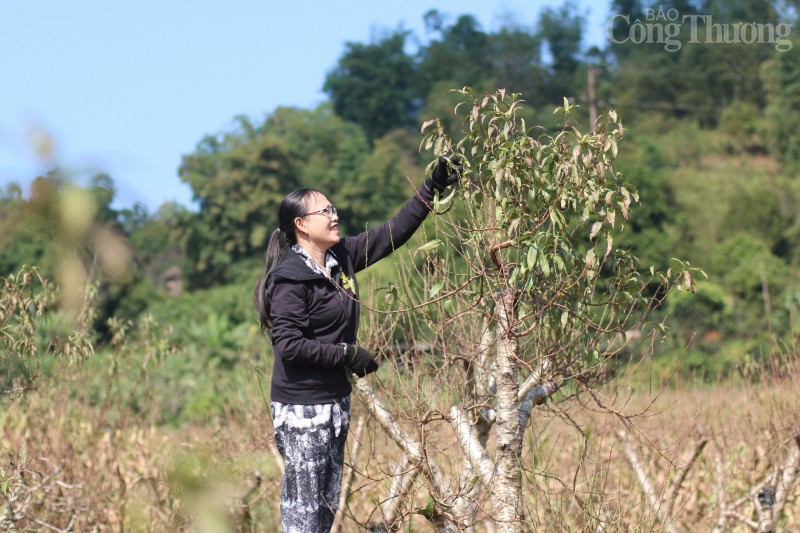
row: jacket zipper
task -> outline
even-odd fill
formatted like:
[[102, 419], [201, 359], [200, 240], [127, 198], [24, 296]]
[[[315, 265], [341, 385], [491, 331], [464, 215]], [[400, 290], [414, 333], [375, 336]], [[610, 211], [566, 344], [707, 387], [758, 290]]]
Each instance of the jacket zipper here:
[[348, 320], [350, 319], [350, 313], [345, 302], [341, 293], [342, 292], [342, 288], [338, 286], [338, 285], [332, 276], [324, 276], [332, 285], [334, 290], [337, 294], [338, 299], [340, 304], [343, 309]]

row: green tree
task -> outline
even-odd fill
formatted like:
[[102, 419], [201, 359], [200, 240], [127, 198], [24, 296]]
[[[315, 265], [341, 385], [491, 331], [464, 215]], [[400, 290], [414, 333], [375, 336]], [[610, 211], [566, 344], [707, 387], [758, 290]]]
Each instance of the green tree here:
[[119, 213], [114, 209], [111, 206], [117, 192], [114, 182], [110, 175], [102, 173], [94, 176], [90, 179], [87, 188], [93, 199], [96, 211], [95, 217], [98, 222], [110, 224], [117, 227]]
[[150, 214], [145, 206], [137, 203], [132, 208], [120, 210], [120, 223], [131, 244], [135, 263], [139, 266], [154, 285], [160, 285], [161, 277], [170, 267], [179, 265], [182, 260], [185, 246], [181, 229], [187, 225], [192, 215], [188, 209], [174, 202], [168, 202], [161, 205], [154, 213]]
[[427, 97], [438, 82], [447, 81], [450, 87], [462, 87], [466, 85], [477, 87], [484, 81], [490, 80], [493, 75], [493, 53], [490, 36], [482, 30], [476, 18], [470, 15], [462, 15], [450, 27], [444, 24], [446, 16], [436, 10], [430, 10], [424, 17], [428, 33], [439, 36], [420, 49], [418, 56], [417, 85], [420, 96]]
[[576, 75], [580, 67], [581, 45], [585, 24], [585, 20], [578, 12], [574, 2], [569, 1], [558, 9], [546, 8], [541, 13], [539, 21], [541, 37], [546, 42], [552, 61], [546, 87], [548, 100], [551, 103], [560, 102], [563, 97], [572, 95], [577, 84]]
[[732, 329], [730, 299], [722, 287], [710, 282], [698, 283], [696, 293], [680, 292], [672, 293], [667, 302], [666, 311], [671, 322], [677, 326], [682, 346], [686, 346], [695, 337], [711, 331], [727, 330]]
[[637, 20], [641, 21], [645, 19], [644, 14], [645, 7], [642, 0], [612, 0], [610, 8], [610, 12], [614, 17], [611, 33], [613, 37], [609, 46], [612, 51], [619, 61], [622, 61], [637, 50], [637, 45], [630, 41], [630, 27]]
[[[570, 126], [571, 105], [560, 109], [564, 127], [556, 134], [530, 127], [516, 114], [521, 104], [518, 94], [497, 93], [476, 95], [465, 89], [459, 112], [469, 134], [457, 143], [443, 132], [440, 120], [426, 121], [423, 147], [435, 156], [462, 157], [466, 170], [456, 197], [464, 202], [465, 210], [443, 222], [437, 217], [433, 238], [415, 251], [437, 263], [435, 268], [406, 272], [408, 290], [386, 289], [401, 316], [415, 316], [427, 329], [437, 352], [429, 373], [419, 368], [419, 397], [407, 398], [410, 387], [404, 383], [386, 394], [394, 399], [387, 410], [364, 378], [356, 382], [356, 393], [406, 456], [412, 468], [419, 468], [432, 500], [424, 513], [438, 531], [457, 530], [474, 523], [478, 509], [494, 520], [498, 531], [513, 533], [536, 527], [522, 500], [524, 474], [538, 475], [522, 457], [523, 436], [534, 406], [544, 402], [574, 378], [582, 385], [569, 393], [591, 386], [602, 363], [618, 352], [626, 330], [641, 327], [654, 303], [648, 285], [658, 285], [666, 295], [676, 286], [693, 289], [692, 270], [678, 261], [670, 271], [649, 276], [637, 272], [635, 256], [619, 247], [615, 237], [631, 215], [637, 193], [622, 181], [613, 164], [623, 130], [614, 112], [600, 122], [598, 132], [583, 134]], [[469, 489], [456, 490], [437, 466], [435, 454], [425, 448], [430, 436], [445, 430], [433, 420], [443, 420], [454, 429], [468, 466], [453, 477], [470, 482]], [[382, 316], [373, 335], [391, 339]], [[453, 197], [436, 202], [441, 210], [449, 208]], [[414, 434], [405, 433], [399, 419], [415, 428]]]
[[415, 189], [421, 181], [420, 177], [423, 169], [418, 160], [418, 138], [404, 129], [396, 129], [375, 141], [373, 150], [363, 161], [351, 180], [344, 183], [340, 193], [335, 196], [343, 199], [346, 226], [351, 234], [365, 229], [367, 223], [372, 227], [383, 222], [403, 203], [415, 193]]
[[713, 279], [719, 279], [722, 285], [734, 298], [733, 314], [739, 331], [746, 332], [747, 336], [758, 337], [772, 326], [781, 331], [788, 327], [788, 317], [783, 302], [791, 281], [791, 274], [786, 264], [772, 253], [766, 243], [761, 239], [748, 233], [739, 233], [722, 242], [715, 247], [711, 256], [710, 273]]
[[372, 141], [393, 129], [410, 125], [418, 105], [414, 88], [415, 67], [413, 59], [403, 51], [409, 32], [398, 30], [375, 42], [368, 44], [346, 42], [346, 50], [334, 69], [327, 75], [323, 88], [330, 98], [336, 112], [340, 117], [360, 125]]
[[[362, 166], [371, 152], [369, 143], [363, 129], [357, 124], [344, 120], [335, 114], [330, 104], [323, 104], [311, 111], [291, 108], [280, 108], [270, 115], [260, 129], [261, 134], [273, 139], [285, 146], [293, 164], [297, 170], [301, 186], [322, 190], [340, 210], [340, 224], [345, 233], [355, 233], [373, 216], [383, 217], [389, 212], [381, 210], [381, 202], [366, 207], [369, 196], [362, 193], [371, 190], [358, 184]], [[368, 186], [382, 190], [388, 183], [373, 183]], [[361, 217], [367, 212], [371, 215], [365, 219]]]
[[[46, 215], [39, 213], [32, 208], [32, 203], [23, 199], [21, 189], [15, 185], [10, 185], [0, 199], [0, 276], [15, 274], [23, 265], [36, 266], [47, 277], [52, 277], [55, 260], [52, 245], [55, 226]], [[46, 178], [37, 178], [32, 187], [39, 205], [43, 207], [47, 205], [47, 211], [54, 212], [55, 208], [50, 205], [52, 201], [49, 197], [53, 189]], [[49, 198], [42, 198], [44, 193]]]
[[206, 137], [199, 143], [195, 152], [184, 157], [179, 172], [181, 179], [192, 187], [194, 198], [199, 205], [199, 212], [186, 223], [186, 256], [189, 263], [188, 278], [192, 285], [205, 287], [230, 281], [236, 275], [231, 269], [244, 261], [252, 262], [263, 254], [271, 232], [277, 225], [278, 206], [285, 195], [300, 186], [299, 173], [285, 145], [274, 137], [251, 137], [254, 130], [248, 120], [240, 118], [241, 130], [226, 133], [219, 137]]
[[787, 172], [793, 177], [800, 174], [800, 47], [795, 43], [791, 50], [776, 55], [763, 65], [761, 72], [767, 91], [767, 139], [770, 150], [785, 166]]
[[754, 103], [742, 101], [736, 101], [723, 111], [720, 117], [720, 128], [728, 137], [728, 150], [733, 153], [766, 153], [766, 144], [765, 135], [766, 123], [758, 106]]
[[536, 107], [549, 103], [546, 98], [547, 71], [542, 62], [541, 52], [542, 46], [542, 35], [533, 31], [509, 23], [501, 28], [497, 33], [490, 35], [491, 40], [490, 44], [493, 78], [490, 85], [494, 87], [502, 87], [509, 91], [522, 93], [526, 100], [531, 106]]
[[640, 269], [647, 270], [651, 265], [661, 269], [667, 268], [669, 258], [673, 255], [677, 244], [668, 229], [681, 218], [680, 209], [673, 188], [668, 179], [668, 173], [673, 168], [664, 155], [664, 148], [655, 140], [645, 135], [639, 136], [633, 135], [627, 151], [617, 162], [617, 169], [636, 189], [642, 199], [641, 204], [637, 207], [636, 216], [631, 219], [628, 225], [628, 231], [622, 232], [619, 237], [620, 245], [631, 250], [640, 259]]
[[750, 188], [737, 190], [731, 198], [728, 212], [724, 218], [723, 226], [726, 236], [734, 237], [740, 234], [748, 234], [758, 238], [766, 245], [773, 254], [780, 257], [786, 257], [788, 250], [788, 245], [785, 232], [793, 223], [790, 213], [785, 212], [781, 200], [782, 192], [767, 184], [755, 184]]
[[[719, 28], [713, 30], [715, 35], [707, 34], [707, 22], [725, 26], [740, 23], [778, 23], [778, 15], [773, 2], [762, 0], [744, 0], [735, 2], [674, 0], [667, 2], [643, 2], [631, 0], [619, 0], [612, 3], [612, 13], [627, 16], [627, 20], [617, 16], [613, 28], [614, 38], [609, 48], [616, 58], [615, 79], [610, 93], [619, 109], [632, 117], [646, 110], [648, 122], [655, 111], [666, 116], [687, 117], [706, 127], [716, 127], [723, 109], [738, 101], [748, 102], [761, 107], [764, 101], [764, 88], [758, 74], [760, 64], [774, 54], [774, 44], [762, 43], [747, 44], [743, 43], [707, 44], [706, 39], [720, 40]], [[663, 42], [642, 42], [631, 39], [631, 26], [636, 24], [655, 27], [655, 31], [665, 31], [666, 15], [670, 10], [678, 14], [679, 34], [675, 36], [655, 34]], [[683, 17], [699, 15], [707, 18], [691, 20]]]

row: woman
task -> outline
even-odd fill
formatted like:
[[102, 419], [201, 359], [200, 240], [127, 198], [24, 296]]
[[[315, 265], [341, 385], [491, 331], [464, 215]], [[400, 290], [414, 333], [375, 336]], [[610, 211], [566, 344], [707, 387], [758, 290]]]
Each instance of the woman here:
[[255, 290], [255, 301], [262, 329], [271, 329], [274, 360], [271, 388], [271, 410], [277, 446], [286, 463], [280, 501], [283, 529], [288, 533], [330, 531], [339, 499], [345, 444], [348, 431], [351, 388], [348, 371], [362, 377], [378, 369], [378, 365], [369, 352], [356, 345], [360, 314], [356, 273], [386, 256], [409, 239], [430, 212], [434, 194], [457, 182], [462, 172], [459, 158], [454, 156], [452, 164], [440, 157], [432, 174], [392, 219], [380, 226], [353, 237], [340, 238], [337, 212], [323, 193], [312, 189], [301, 189], [286, 196], [279, 208], [279, 228], [272, 233], [266, 254], [266, 268]]

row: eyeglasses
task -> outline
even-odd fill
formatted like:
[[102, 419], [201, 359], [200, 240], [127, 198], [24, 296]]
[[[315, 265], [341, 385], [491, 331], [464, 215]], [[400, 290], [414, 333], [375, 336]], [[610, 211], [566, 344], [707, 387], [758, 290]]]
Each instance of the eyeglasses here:
[[307, 213], [302, 216], [307, 216], [315, 214], [322, 214], [331, 219], [335, 215], [337, 215], [337, 208], [329, 204], [328, 206], [320, 210]]

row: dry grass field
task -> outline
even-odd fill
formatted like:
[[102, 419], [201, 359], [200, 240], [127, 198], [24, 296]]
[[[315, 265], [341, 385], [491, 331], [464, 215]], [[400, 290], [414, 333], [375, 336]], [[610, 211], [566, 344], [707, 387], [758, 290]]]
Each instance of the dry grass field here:
[[[726, 516], [722, 531], [749, 531], [759, 518], [755, 503], [763, 488], [788, 475], [792, 481], [777, 531], [799, 531], [800, 491], [792, 476], [797, 474], [800, 451], [794, 439], [800, 416], [800, 360], [789, 351], [744, 379], [703, 386], [679, 385], [662, 388], [641, 384], [642, 367], [631, 378], [620, 376], [592, 399], [562, 396], [535, 411], [523, 455], [528, 528], [537, 531], [711, 531]], [[0, 461], [2, 525], [6, 530], [95, 531], [279, 531], [280, 467], [272, 450], [270, 420], [260, 378], [223, 391], [229, 406], [225, 415], [207, 422], [175, 428], [151, 424], [121, 396], [94, 405], [81, 393], [83, 374], [78, 370], [19, 399], [5, 402], [0, 419], [3, 452]], [[358, 402], [354, 400], [347, 463], [354, 467], [341, 531], [360, 531], [382, 519], [382, 506], [401, 458], [396, 448]], [[425, 452], [456, 481], [463, 459], [450, 425], [442, 419], [425, 428]], [[414, 478], [401, 510], [404, 531], [432, 531], [423, 515], [430, 495], [420, 478]], [[492, 531], [491, 522], [478, 520], [475, 531]], [[671, 519], [662, 522], [657, 515], [670, 505]], [[633, 463], [650, 486], [648, 495]]]

